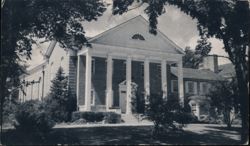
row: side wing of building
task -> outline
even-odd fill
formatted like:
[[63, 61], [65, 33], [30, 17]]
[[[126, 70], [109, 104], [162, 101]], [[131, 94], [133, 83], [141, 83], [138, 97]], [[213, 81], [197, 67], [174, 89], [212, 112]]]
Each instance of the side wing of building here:
[[69, 84], [70, 88], [75, 92], [76, 65], [76, 61], [73, 53], [70, 51], [59, 46], [59, 43], [52, 41], [47, 49], [43, 55], [44, 55], [44, 61], [40, 64], [31, 69], [27, 70], [27, 73], [22, 75], [20, 78], [23, 85], [23, 90], [19, 90], [19, 99], [22, 101], [30, 100], [32, 99], [36, 99], [41, 100], [47, 96], [50, 91], [51, 82], [56, 75], [57, 71], [58, 71], [59, 67], [62, 67], [64, 72], [67, 77], [68, 75]]

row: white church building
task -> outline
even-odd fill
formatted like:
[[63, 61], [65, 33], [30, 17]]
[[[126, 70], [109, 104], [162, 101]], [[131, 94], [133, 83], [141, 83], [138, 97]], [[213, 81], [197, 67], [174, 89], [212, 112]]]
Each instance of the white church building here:
[[142, 16], [137, 16], [88, 40], [92, 46], [80, 48], [78, 50], [66, 49], [61, 48], [56, 41], [52, 41], [47, 49], [43, 52], [44, 60], [41, 64], [26, 72], [28, 73], [21, 76], [21, 80], [27, 85], [24, 90], [26, 94], [20, 91], [19, 98], [22, 101], [33, 99], [43, 100], [50, 91], [51, 82], [60, 66], [64, 69], [65, 74], [67, 75], [70, 88], [77, 97], [77, 105], [79, 111], [113, 111], [126, 114], [132, 114], [131, 100], [132, 92], [132, 83], [137, 84], [137, 96], [145, 98], [152, 94], [163, 93], [163, 97], [167, 98], [170, 93], [175, 93], [182, 104], [185, 98], [191, 98], [190, 105], [194, 113], [199, 117], [201, 113], [200, 106], [210, 100], [203, 96], [208, 92], [211, 82], [223, 79], [220, 75], [215, 72], [218, 67], [217, 58], [206, 59], [208, 63], [204, 63], [202, 69], [191, 69], [183, 68], [182, 63], [182, 58], [185, 54], [183, 50], [166, 36], [157, 29], [157, 35], [150, 34], [148, 30], [149, 24]]

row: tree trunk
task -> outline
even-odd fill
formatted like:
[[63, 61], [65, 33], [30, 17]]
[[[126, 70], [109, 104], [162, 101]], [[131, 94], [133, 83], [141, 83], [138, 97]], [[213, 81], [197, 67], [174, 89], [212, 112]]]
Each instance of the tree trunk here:
[[238, 82], [239, 95], [240, 101], [240, 110], [242, 122], [241, 137], [241, 141], [244, 143], [248, 141], [249, 129], [249, 104], [248, 87], [248, 83], [247, 68], [244, 67], [245, 64], [241, 62], [240, 63], [236, 62], [235, 63], [235, 67], [236, 75]]
[[231, 127], [230, 113], [230, 109], [229, 111], [227, 107], [226, 106], [224, 113], [224, 120], [227, 125], [227, 128], [230, 129]]
[[[1, 84], [0, 87], [0, 94], [1, 92], [0, 97], [0, 127], [1, 125], [0, 130], [0, 144], [3, 144], [3, 132], [2, 127], [3, 129], [2, 125], [3, 127], [3, 110], [4, 102], [6, 95], [6, 89], [5, 84], [6, 86], [5, 82], [6, 84], [6, 75], [5, 77], [2, 73], [0, 83]], [[1, 64], [2, 66], [2, 61]]]

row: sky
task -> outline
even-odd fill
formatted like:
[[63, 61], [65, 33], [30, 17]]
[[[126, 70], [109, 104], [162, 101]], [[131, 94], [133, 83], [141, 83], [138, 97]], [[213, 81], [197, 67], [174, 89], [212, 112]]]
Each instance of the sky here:
[[[199, 39], [199, 36], [197, 28], [197, 21], [193, 19], [189, 16], [180, 11], [177, 7], [173, 6], [169, 6], [165, 6], [166, 12], [158, 18], [158, 26], [157, 24], [158, 29], [184, 50], [188, 46], [194, 49], [197, 44], [197, 40]], [[112, 15], [111, 7], [113, 6], [109, 5], [107, 9], [102, 16], [97, 19], [97, 21], [85, 22], [82, 23], [87, 37], [92, 37], [128, 20], [139, 15], [141, 15], [148, 20], [148, 18], [144, 11], [146, 4], [145, 4], [137, 8], [127, 12], [122, 15]], [[33, 45], [32, 56], [32, 60], [27, 62], [30, 66], [32, 68], [42, 62], [43, 58], [40, 52], [45, 49], [50, 45], [47, 41], [46, 43], [42, 43], [37, 45]], [[210, 54], [216, 54], [225, 56], [229, 56], [226, 53], [223, 48], [223, 43], [219, 40], [214, 38], [208, 39], [212, 44], [212, 49]], [[229, 60], [223, 58], [219, 58], [219, 64], [229, 63]], [[135, 2], [134, 6], [138, 5]]]

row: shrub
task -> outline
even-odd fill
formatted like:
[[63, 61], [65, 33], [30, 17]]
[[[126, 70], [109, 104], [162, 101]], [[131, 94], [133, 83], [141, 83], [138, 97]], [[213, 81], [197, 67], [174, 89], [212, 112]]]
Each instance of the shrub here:
[[174, 131], [178, 130], [182, 130], [180, 126], [177, 124], [181, 124], [181, 125], [189, 123], [193, 120], [195, 120], [193, 116], [190, 112], [190, 109], [185, 106], [184, 107], [186, 108], [182, 108], [179, 103], [178, 97], [171, 95], [168, 96], [167, 100], [164, 100], [161, 95], [162, 94], [155, 94], [150, 97], [149, 98], [149, 103], [146, 107], [146, 116], [151, 120], [154, 122], [154, 128], [153, 132], [154, 136], [158, 136], [165, 133], [166, 132], [171, 130]]
[[35, 100], [31, 100], [20, 104], [17, 109], [18, 109], [15, 115], [16, 121], [17, 123], [14, 124], [16, 130], [25, 132], [26, 133], [30, 133], [35, 134], [35, 135], [44, 137], [46, 134], [50, 132], [55, 123], [54, 122], [49, 115], [45, 109], [44, 104], [39, 101]]
[[87, 123], [88, 122], [99, 122], [103, 120], [104, 118], [104, 114], [101, 112], [83, 112], [75, 111], [77, 112], [73, 112], [72, 115], [72, 121], [75, 121], [79, 119], [85, 119]]
[[113, 112], [108, 112], [106, 113], [105, 114], [105, 115], [104, 119], [105, 123], [121, 123], [121, 115]]
[[3, 123], [13, 125], [15, 121], [15, 113], [17, 112], [18, 102], [17, 103], [14, 99], [13, 101], [8, 99], [4, 102], [3, 109]]
[[70, 89], [68, 86], [68, 79], [65, 75], [64, 77], [63, 69], [60, 67], [57, 72], [56, 76], [52, 81], [52, 85], [50, 89], [50, 93], [48, 95], [45, 99], [46, 107], [54, 121], [59, 122], [66, 122], [71, 120], [71, 116], [72, 112], [76, 110], [76, 96], [72, 94]]
[[121, 121], [121, 115], [113, 112], [81, 112], [77, 111], [72, 113], [72, 121], [76, 121], [80, 119], [84, 119], [87, 122], [99, 122], [104, 120], [105, 123], [120, 123]]

